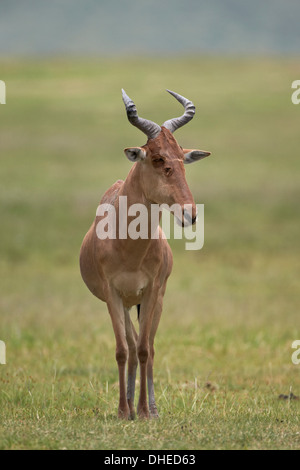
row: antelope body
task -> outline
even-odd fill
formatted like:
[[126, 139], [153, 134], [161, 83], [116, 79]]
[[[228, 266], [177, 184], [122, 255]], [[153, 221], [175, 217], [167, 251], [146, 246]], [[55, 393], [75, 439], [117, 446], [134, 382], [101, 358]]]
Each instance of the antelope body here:
[[[84, 238], [80, 253], [80, 267], [83, 280], [94, 295], [107, 304], [116, 340], [116, 359], [119, 371], [119, 417], [127, 419], [135, 417], [134, 398], [137, 365], [140, 364], [140, 392], [137, 410], [139, 417], [158, 416], [154, 393], [153, 377], [154, 339], [160, 320], [167, 280], [172, 270], [172, 253], [158, 223], [159, 238], [150, 237], [134, 239], [117, 237], [113, 239], [98, 239], [96, 228], [102, 216], [96, 215], [94, 222]], [[129, 121], [148, 136], [148, 140], [145, 146], [128, 148], [124, 150], [127, 157], [134, 164], [125, 181], [118, 180], [104, 195], [100, 204], [111, 204], [115, 207], [117, 224], [119, 219], [120, 196], [126, 196], [128, 205], [141, 203], [148, 209], [149, 227], [151, 226], [151, 204], [179, 205], [181, 211], [175, 215], [184, 225], [195, 223], [197, 215], [195, 202], [185, 179], [184, 163], [191, 163], [210, 155], [210, 152], [195, 150], [185, 150], [180, 147], [173, 135], [174, 131], [191, 120], [195, 111], [193, 103], [174, 92], [170, 92], [186, 109], [181, 117], [168, 120], [161, 126], [151, 121], [139, 117], [134, 104], [122, 89], [123, 99]], [[137, 333], [130, 317], [130, 309], [133, 305], [138, 307], [139, 332]], [[187, 203], [192, 207], [191, 214], [187, 214], [183, 209]], [[127, 391], [126, 387], [126, 365], [128, 361]], [[133, 218], [127, 215], [126, 220], [127, 226]], [[147, 384], [148, 386], [149, 406], [147, 400]]]

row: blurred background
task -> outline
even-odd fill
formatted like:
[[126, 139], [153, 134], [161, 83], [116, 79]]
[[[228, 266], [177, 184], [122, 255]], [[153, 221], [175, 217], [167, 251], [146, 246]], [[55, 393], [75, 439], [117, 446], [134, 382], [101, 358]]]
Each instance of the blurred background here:
[[[275, 396], [292, 388], [299, 392], [299, 370], [291, 361], [291, 342], [299, 338], [299, 295], [300, 289], [299, 242], [299, 192], [300, 105], [291, 104], [292, 82], [300, 78], [300, 3], [296, 0], [272, 0], [244, 2], [238, 0], [180, 1], [94, 0], [28, 1], [0, 0], [0, 79], [6, 82], [6, 104], [0, 107], [0, 337], [7, 345], [7, 364], [5, 371], [11, 382], [2, 381], [2, 412], [13, 430], [7, 395], [14, 398], [19, 410], [30, 406], [26, 382], [35, 383], [35, 406], [46, 401], [48, 377], [60, 377], [62, 381], [58, 386], [66, 408], [94, 406], [95, 396], [87, 394], [86, 382], [91, 380], [98, 392], [117, 382], [117, 369], [114, 357], [114, 337], [105, 305], [91, 295], [80, 278], [78, 256], [81, 242], [94, 217], [97, 206], [104, 191], [118, 179], [125, 179], [131, 167], [123, 152], [124, 147], [144, 145], [144, 135], [128, 123], [121, 97], [122, 87], [135, 102], [139, 115], [160, 123], [182, 113], [182, 108], [164, 89], [169, 88], [191, 99], [196, 106], [196, 118], [174, 135], [183, 147], [204, 149], [213, 152], [210, 157], [186, 169], [188, 181], [196, 202], [205, 204], [205, 242], [202, 251], [190, 252], [184, 250], [184, 241], [170, 241], [174, 255], [174, 269], [167, 288], [164, 312], [156, 340], [157, 350], [156, 381], [167, 385], [197, 379], [203, 384], [208, 377], [236, 393], [257, 384], [256, 394]], [[97, 405], [106, 409], [117, 402], [110, 399]], [[43, 439], [42, 432], [37, 432], [31, 440]]]
[[299, 2], [295, 0], [269, 0], [248, 2], [236, 0], [216, 0], [206, 1], [188, 0], [184, 2], [177, 0], [167, 0], [163, 2], [156, 0], [110, 0], [52, 0], [52, 2], [32, 0], [21, 2], [17, 0], [1, 0], [0, 34], [0, 52], [3, 56], [18, 55], [94, 55], [99, 56], [147, 54], [154, 55], [170, 55], [199, 53], [246, 54], [298, 54], [300, 41], [299, 20]]

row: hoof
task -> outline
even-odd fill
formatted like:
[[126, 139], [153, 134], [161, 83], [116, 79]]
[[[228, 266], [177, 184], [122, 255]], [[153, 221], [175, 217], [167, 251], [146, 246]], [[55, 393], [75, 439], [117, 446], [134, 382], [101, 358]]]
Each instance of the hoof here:
[[153, 405], [151, 405], [150, 408], [150, 417], [153, 418], [159, 418], [159, 414], [156, 406], [155, 404]]
[[129, 408], [124, 410], [119, 408], [118, 413], [118, 418], [120, 419], [127, 420], [131, 419], [131, 414]]
[[128, 400], [128, 406], [130, 411], [129, 414], [129, 420], [134, 420], [136, 418], [136, 414], [135, 411], [134, 406], [131, 400]]
[[146, 407], [144, 408], [138, 408], [138, 417], [141, 419], [149, 419], [150, 415], [149, 417], [149, 411], [148, 406], [146, 409]]

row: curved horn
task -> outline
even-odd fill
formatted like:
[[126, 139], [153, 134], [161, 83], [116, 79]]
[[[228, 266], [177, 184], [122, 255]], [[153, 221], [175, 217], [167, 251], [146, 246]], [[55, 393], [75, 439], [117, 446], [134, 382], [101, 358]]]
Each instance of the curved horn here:
[[149, 120], [144, 119], [139, 117], [137, 111], [136, 107], [134, 103], [128, 96], [122, 88], [122, 96], [126, 109], [127, 115], [129, 122], [146, 134], [149, 139], [153, 139], [158, 136], [161, 131], [161, 127], [157, 124]]
[[164, 127], [171, 131], [172, 133], [176, 131], [177, 129], [186, 124], [194, 117], [195, 111], [195, 107], [193, 103], [187, 99], [180, 95], [172, 91], [168, 90], [167, 91], [172, 95], [184, 106], [185, 110], [184, 114], [180, 117], [171, 119], [167, 121], [163, 124], [163, 128]]

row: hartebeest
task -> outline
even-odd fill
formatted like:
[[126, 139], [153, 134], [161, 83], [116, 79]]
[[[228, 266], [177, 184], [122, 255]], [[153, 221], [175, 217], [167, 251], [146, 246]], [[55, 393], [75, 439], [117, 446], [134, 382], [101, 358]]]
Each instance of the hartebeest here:
[[[90, 291], [101, 300], [107, 303], [116, 340], [116, 359], [119, 371], [119, 418], [131, 418], [135, 417], [134, 404], [135, 383], [137, 365], [140, 364], [140, 392], [137, 410], [139, 417], [158, 416], [154, 393], [153, 377], [154, 339], [161, 316], [166, 283], [172, 269], [173, 260], [171, 250], [158, 224], [159, 238], [147, 237], [134, 239], [117, 236], [113, 238], [100, 239], [97, 235], [97, 225], [101, 219], [101, 215], [96, 215], [94, 222], [84, 238], [80, 254], [80, 266], [83, 279]], [[186, 109], [181, 117], [168, 120], [161, 126], [151, 121], [139, 117], [134, 103], [122, 89], [123, 100], [126, 108], [128, 120], [147, 135], [148, 139], [146, 145], [139, 147], [131, 147], [124, 150], [128, 159], [135, 163], [125, 181], [118, 180], [104, 195], [100, 204], [111, 204], [115, 209], [117, 224], [119, 219], [120, 197], [127, 196], [128, 207], [139, 202], [148, 209], [149, 227], [151, 226], [151, 204], [175, 204], [181, 208], [181, 213], [177, 215], [183, 225], [194, 224], [197, 216], [195, 203], [185, 178], [184, 163], [191, 163], [210, 155], [210, 152], [195, 150], [183, 150], [173, 136], [173, 132], [191, 120], [196, 112], [193, 103], [182, 96], [168, 90]], [[139, 334], [130, 318], [130, 309], [133, 305], [138, 307]], [[184, 210], [185, 204], [190, 204], [192, 208], [191, 215]], [[126, 373], [125, 368], [128, 360], [128, 380], [126, 393]], [[127, 226], [132, 218], [127, 214], [125, 219]], [[147, 382], [148, 384], [149, 408], [147, 401]]]

